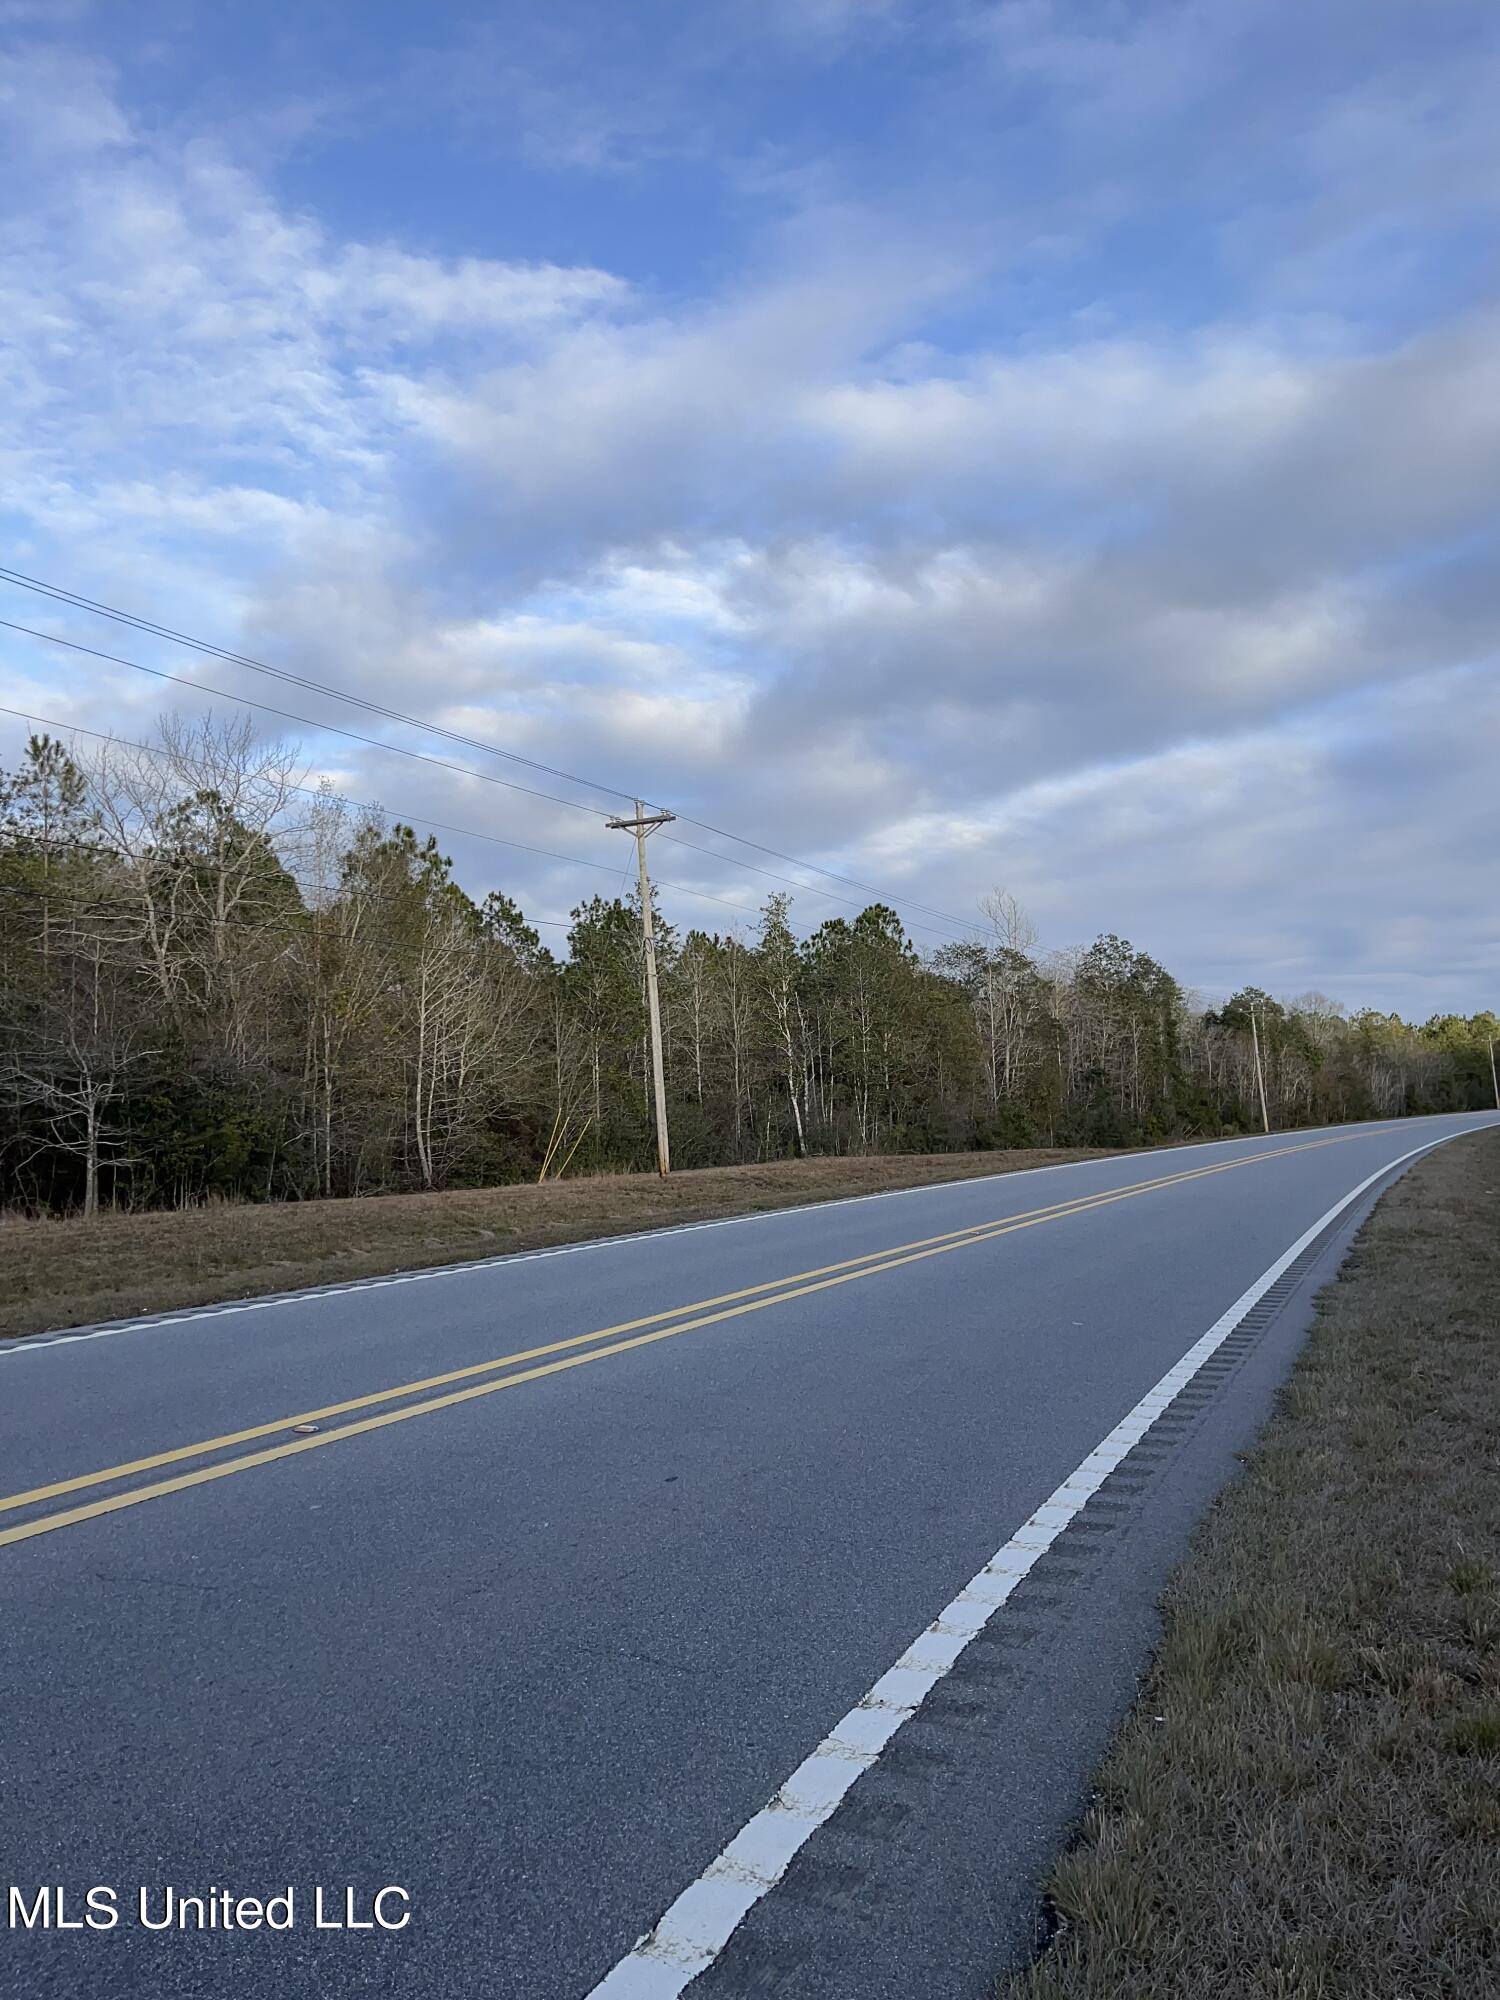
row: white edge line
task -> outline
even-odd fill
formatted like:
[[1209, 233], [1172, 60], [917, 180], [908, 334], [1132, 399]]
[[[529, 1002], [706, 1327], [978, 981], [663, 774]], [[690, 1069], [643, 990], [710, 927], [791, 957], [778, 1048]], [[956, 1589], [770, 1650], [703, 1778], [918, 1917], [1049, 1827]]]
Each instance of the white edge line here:
[[1055, 1490], [785, 1781], [778, 1791], [595, 1987], [585, 2000], [673, 2000], [715, 1961], [744, 1916], [778, 1881], [816, 1828], [831, 1816], [858, 1779], [992, 1619], [1019, 1583], [1235, 1328], [1304, 1250], [1366, 1191], [1405, 1163], [1460, 1134], [1453, 1133], [1414, 1148], [1368, 1176], [1308, 1228], [1197, 1341]]
[[[347, 1296], [354, 1293], [449, 1277], [471, 1275], [546, 1259], [649, 1242], [667, 1236], [766, 1221], [864, 1203], [971, 1186], [994, 1180], [1015, 1181], [1072, 1168], [1145, 1157], [1159, 1158], [1187, 1152], [1201, 1155], [1215, 1147], [1265, 1142], [1265, 1135], [1243, 1135], [1237, 1139], [1164, 1147], [1150, 1147], [1109, 1155], [1105, 1160], [1062, 1162], [1036, 1168], [970, 1175], [950, 1180], [770, 1209], [647, 1230], [636, 1230], [545, 1249], [499, 1253], [493, 1256], [365, 1278], [343, 1285], [325, 1285], [196, 1307], [165, 1315], [149, 1315], [70, 1332], [45, 1332], [0, 1338], [0, 1358], [155, 1329]], [[1368, 1121], [1268, 1135], [1274, 1139], [1382, 1129], [1419, 1120]]]

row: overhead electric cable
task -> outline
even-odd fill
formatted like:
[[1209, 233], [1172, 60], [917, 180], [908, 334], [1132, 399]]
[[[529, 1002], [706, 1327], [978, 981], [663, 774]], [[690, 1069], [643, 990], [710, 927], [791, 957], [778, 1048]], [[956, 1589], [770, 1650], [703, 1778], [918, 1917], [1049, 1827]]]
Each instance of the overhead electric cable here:
[[[399, 821], [409, 821], [434, 831], [476, 840], [614, 876], [615, 866], [522, 843], [475, 829], [458, 826], [333, 791], [331, 796], [341, 803], [372, 813], [390, 812]], [[0, 712], [65, 734], [72, 733], [131, 749], [146, 755], [165, 759], [166, 753], [150, 745], [1, 705]], [[658, 884], [681, 894], [721, 905], [754, 917], [760, 913], [751, 907], [685, 885], [662, 881]], [[290, 783], [288, 788], [311, 797], [329, 796], [316, 787]], [[562, 920], [534, 919], [538, 922], [556, 923]]]
[[191, 691], [227, 699], [309, 729], [334, 734], [390, 754], [398, 754], [486, 783], [598, 817], [598, 809], [485, 773], [399, 745], [387, 743], [330, 723], [317, 721], [234, 692], [123, 658], [63, 637], [0, 618], [0, 627], [183, 687]]
[[[754, 864], [663, 832], [656, 837], [661, 840], [716, 860], [730, 863], [762, 877], [824, 900], [834, 901], [858, 910], [868, 906], [855, 899], [838, 895], [760, 867]], [[908, 903], [903, 900], [903, 908], [920, 909], [925, 906]], [[702, 824], [695, 821], [686, 821], [686, 816], [677, 815], [678, 823]], [[932, 929], [929, 925], [913, 924], [911, 928]], [[877, 890], [872, 892], [878, 895], [884, 893]]]
[[[828, 878], [862, 890], [887, 902], [898, 902], [906, 909], [937, 917], [947, 924], [987, 935], [984, 926], [904, 897], [894, 897], [879, 887], [822, 867], [684, 814], [678, 814], [679, 823], [692, 825], [723, 838], [734, 840], [761, 853], [796, 866], [812, 869]], [[699, 852], [713, 854], [715, 858], [748, 868], [751, 864], [739, 861], [737, 857], [715, 854], [713, 850], [699, 848]], [[806, 884], [792, 884], [796, 887], [807, 888]]]
[[411, 716], [367, 698], [205, 641], [0, 565], [0, 579], [70, 605], [282, 681], [355, 705], [386, 718], [512, 761], [539, 772], [619, 799], [635, 796], [614, 787], [583, 778], [517, 752], [472, 737], [425, 718]]
[[[596, 780], [586, 778], [437, 723], [390, 708], [364, 697], [216, 645], [0, 564], [0, 579], [16, 586], [249, 669], [347, 703], [485, 753], [555, 777], [567, 783], [618, 798], [635, 798], [635, 794]], [[930, 917], [964, 931], [985, 935], [984, 926], [940, 909], [897, 896], [879, 887], [684, 814], [677, 814], [679, 821], [773, 858]], [[697, 850], [720, 861], [749, 869], [753, 866], [735, 856]], [[792, 883], [794, 887], [810, 890], [811, 884]], [[577, 801], [553, 800], [557, 803], [577, 805]], [[333, 727], [310, 723], [311, 727]]]
[[[322, 730], [385, 752], [401, 755], [484, 783], [571, 808], [595, 818], [594, 809], [482, 772], [399, 745], [385, 743], [331, 724], [319, 722], [210, 684], [199, 682], [86, 646], [79, 642], [22, 625], [10, 620], [0, 619], [0, 628], [9, 629], [37, 639], [42, 642], [77, 652], [185, 687], [191, 691], [226, 699], [314, 730]], [[673, 888], [680, 893], [736, 910], [749, 916], [760, 916], [760, 912], [752, 907], [697, 889], [663, 880], [660, 886]], [[416, 815], [407, 815], [412, 818], [421, 818], [424, 825], [510, 846], [539, 854], [549, 854], [547, 850], [525, 848], [525, 844], [503, 840], [499, 837], [459, 828], [444, 828], [441, 823]], [[103, 733], [81, 729], [76, 725], [51, 722], [18, 710], [0, 707], [0, 713], [8, 713], [23, 719], [43, 722], [44, 726], [66, 729], [74, 728], [83, 734], [118, 741], [126, 740], [105, 737]], [[576, 857], [557, 855], [552, 857], [614, 875], [614, 866], [583, 861]], [[821, 899], [846, 901], [806, 885], [794, 885]], [[130, 743], [128, 746], [153, 754], [149, 746]], [[930, 929], [927, 925], [913, 924], [911, 928]], [[734, 857], [712, 857], [732, 861]], [[362, 802], [350, 799], [349, 803], [358, 805]], [[709, 855], [710, 850], [694, 849]], [[678, 843], [692, 848], [694, 843]], [[748, 868], [753, 864], [737, 863]]]

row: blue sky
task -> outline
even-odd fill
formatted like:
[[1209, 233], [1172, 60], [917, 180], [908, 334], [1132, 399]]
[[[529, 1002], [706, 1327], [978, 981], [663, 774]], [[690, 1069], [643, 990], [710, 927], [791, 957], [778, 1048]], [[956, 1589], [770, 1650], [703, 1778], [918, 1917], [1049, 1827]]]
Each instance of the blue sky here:
[[[1483, 0], [1137, 0], [722, 0], [720, 5], [199, 5], [196, 0], [0, 0], [0, 537], [7, 564], [566, 769], [580, 771], [968, 918], [997, 883], [1018, 895], [1055, 949], [1116, 928], [1210, 994], [1247, 980], [1415, 1013], [1495, 1004], [1500, 975], [1494, 904], [1500, 402], [1497, 292], [1500, 36]], [[307, 767], [355, 797], [613, 865], [619, 841], [582, 815], [403, 759], [428, 738], [306, 697], [289, 706], [384, 738], [379, 749], [300, 729]], [[0, 631], [0, 700], [76, 725], [143, 737], [161, 709], [205, 699]], [[252, 676], [0, 588], [0, 614], [228, 689], [265, 693]], [[450, 838], [464, 879], [557, 918], [607, 877]], [[724, 927], [768, 885], [734, 865], [676, 849], [673, 917]], [[808, 888], [794, 908], [804, 929], [838, 910]]]

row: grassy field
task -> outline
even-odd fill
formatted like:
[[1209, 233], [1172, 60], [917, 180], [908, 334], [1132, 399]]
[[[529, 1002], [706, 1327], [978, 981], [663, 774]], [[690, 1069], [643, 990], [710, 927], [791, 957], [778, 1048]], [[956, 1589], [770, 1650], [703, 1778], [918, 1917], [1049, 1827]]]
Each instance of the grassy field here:
[[1098, 1778], [1094, 1805], [1049, 1885], [1059, 1929], [1030, 1969], [1000, 1982], [1001, 2000], [1464, 2000], [1500, 1990], [1500, 1131], [1467, 1137], [1422, 1161], [1383, 1199], [1337, 1281], [1324, 1291], [1311, 1340], [1256, 1451], [1206, 1521], [1166, 1597], [1161, 1652]]
[[1110, 1155], [1076, 1150], [1020, 1151], [812, 1160], [680, 1172], [664, 1182], [655, 1175], [624, 1175], [469, 1191], [252, 1206], [225, 1205], [145, 1214], [106, 1214], [93, 1221], [0, 1219], [0, 1338], [166, 1309], [477, 1258], [666, 1225]]

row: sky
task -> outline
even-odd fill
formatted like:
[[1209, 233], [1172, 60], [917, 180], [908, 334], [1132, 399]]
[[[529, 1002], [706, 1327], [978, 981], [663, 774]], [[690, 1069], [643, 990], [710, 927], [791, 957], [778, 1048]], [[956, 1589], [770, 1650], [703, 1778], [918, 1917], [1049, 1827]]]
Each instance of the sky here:
[[[186, 688], [0, 627], [0, 703], [65, 726], [146, 739], [162, 711], [236, 713], [211, 687], [286, 707], [307, 776], [441, 834], [467, 888], [515, 895], [555, 947], [578, 900], [619, 891], [632, 852], [602, 821], [636, 794], [761, 847], [679, 825], [652, 845], [675, 923], [742, 931], [783, 875], [802, 932], [867, 898], [768, 850], [878, 887], [927, 950], [965, 932], [988, 889], [1011, 890], [1054, 949], [1119, 932], [1212, 1000], [1247, 982], [1425, 1017], [1500, 1003], [1495, 854], [1500, 823], [1500, 21], [1490, 0], [558, 0], [547, 4], [315, 0], [284, 10], [230, 0], [0, 0], [0, 564], [589, 781], [580, 787], [0, 583], [0, 617], [187, 678]], [[0, 761], [13, 763], [30, 724], [0, 715]]]

